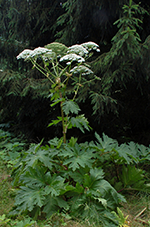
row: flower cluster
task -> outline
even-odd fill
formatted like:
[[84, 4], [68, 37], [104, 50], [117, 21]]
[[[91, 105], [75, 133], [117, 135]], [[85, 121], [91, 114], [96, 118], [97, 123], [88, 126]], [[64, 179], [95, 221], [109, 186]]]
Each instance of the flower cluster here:
[[75, 44], [77, 45], [74, 45], [68, 48], [67, 54], [68, 53], [74, 53], [83, 57], [87, 55], [88, 53], [87, 49], [85, 48], [81, 45]]
[[60, 62], [65, 61], [67, 61], [67, 64], [71, 64], [71, 62], [75, 61], [79, 63], [85, 62], [85, 59], [82, 57], [76, 54], [72, 53], [68, 54], [60, 58]]
[[[85, 61], [86, 60], [82, 57], [86, 57], [90, 51], [94, 50], [98, 52], [100, 52], [99, 46], [96, 43], [92, 42], [87, 42], [79, 45], [77, 44], [72, 46], [68, 48], [67, 55], [64, 56], [60, 58], [60, 62], [63, 61], [67, 61], [67, 64], [71, 64], [72, 61], [75, 61], [81, 63]], [[38, 47], [38, 48], [33, 49], [35, 50], [26, 49], [20, 53], [17, 57], [18, 60], [21, 59], [27, 60], [33, 58], [35, 59], [39, 57], [39, 56], [43, 58], [44, 61], [50, 60], [57, 56], [56, 55], [55, 52], [54, 52], [50, 49], [42, 47]]]
[[39, 48], [35, 48], [32, 52], [29, 57], [33, 58], [44, 54], [50, 52], [51, 54], [52, 50], [42, 47], [37, 47]]
[[20, 59], [28, 60], [26, 59], [34, 58], [40, 56], [44, 54], [52, 54], [52, 50], [46, 48], [40, 47], [36, 48], [34, 50], [26, 49], [20, 53], [17, 57], [18, 61]]
[[27, 59], [30, 55], [32, 52], [32, 50], [28, 49], [23, 50], [17, 57], [17, 60], [22, 59]]
[[73, 45], [70, 47], [68, 49], [67, 53], [74, 53], [83, 57], [86, 57], [90, 51], [94, 50], [98, 52], [100, 52], [99, 46], [95, 43], [93, 42], [87, 42], [82, 44], [78, 45], [80, 44]]
[[89, 42], [88, 42], [81, 44], [88, 52], [94, 50], [98, 52], [100, 52], [99, 45], [91, 41]]
[[88, 68], [88, 67], [81, 65], [80, 66], [76, 66], [71, 70], [69, 71], [72, 73], [76, 74], [81, 73], [83, 75], [88, 75], [93, 74], [93, 71]]

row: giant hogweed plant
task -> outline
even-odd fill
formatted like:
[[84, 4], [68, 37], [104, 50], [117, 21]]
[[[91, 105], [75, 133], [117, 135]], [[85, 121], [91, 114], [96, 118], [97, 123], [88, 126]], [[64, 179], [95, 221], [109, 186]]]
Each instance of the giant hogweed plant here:
[[85, 129], [89, 130], [88, 120], [82, 115], [78, 115], [80, 109], [75, 100], [78, 94], [79, 88], [90, 82], [86, 77], [92, 75], [91, 80], [99, 79], [95, 75], [94, 77], [92, 71], [89, 66], [90, 65], [85, 64], [85, 59], [90, 56], [93, 51], [100, 51], [97, 44], [90, 42], [84, 43], [80, 45], [74, 45], [68, 48], [64, 45], [59, 43], [54, 42], [43, 47], [39, 47], [32, 50], [26, 49], [17, 56], [17, 59], [23, 59], [32, 63], [34, 67], [44, 75], [48, 80], [51, 84], [50, 97], [52, 102], [51, 107], [52, 107], [58, 104], [60, 105], [60, 110], [61, 116], [58, 116], [57, 119], [52, 121], [49, 125], [50, 126], [54, 124], [62, 123], [63, 141], [66, 144], [66, 138], [67, 130], [73, 127], [77, 127], [83, 132], [85, 127]]
[[62, 122], [62, 139], [55, 138], [48, 143], [50, 144], [42, 147], [42, 141], [38, 144], [32, 144], [29, 150], [25, 152], [23, 158], [16, 168], [16, 176], [14, 181], [14, 185], [20, 184], [19, 190], [17, 192], [15, 205], [16, 207], [16, 213], [21, 212], [31, 212], [36, 217], [44, 214], [48, 217], [57, 212], [64, 212], [79, 218], [83, 218], [97, 223], [101, 223], [104, 226], [117, 226], [117, 221], [111, 211], [116, 209], [120, 202], [125, 200], [104, 178], [104, 172], [94, 164], [96, 159], [95, 148], [89, 148], [83, 144], [78, 144], [76, 138], [66, 139], [67, 130], [74, 127], [79, 128], [84, 134], [84, 129], [90, 130], [88, 122], [84, 115], [79, 115], [80, 108], [75, 101], [78, 94], [79, 89], [91, 80], [98, 79], [93, 74], [89, 66], [85, 63], [85, 59], [90, 56], [93, 51], [100, 51], [97, 44], [91, 42], [78, 45], [74, 45], [68, 48], [62, 44], [56, 43], [49, 44], [45, 47], [40, 47], [33, 50], [26, 49], [17, 56], [17, 59], [23, 59], [32, 63], [34, 67], [42, 73], [48, 80], [51, 84], [50, 97], [52, 102], [51, 107], [60, 104], [60, 115], [49, 124], [49, 126]]
[[[69, 140], [66, 136], [68, 129], [75, 127], [80, 129], [84, 134], [84, 129], [90, 129], [87, 119], [83, 115], [79, 115], [80, 108], [75, 101], [79, 90], [86, 82], [88, 84], [87, 75], [92, 75], [91, 80], [97, 79], [93, 75], [93, 73], [87, 64], [85, 64], [85, 58], [94, 50], [99, 51], [97, 44], [91, 42], [78, 45], [68, 48], [61, 44], [57, 43], [48, 44], [44, 49], [40, 47], [33, 50], [25, 50], [17, 56], [17, 59], [23, 58], [32, 62], [33, 66], [39, 70], [48, 80], [51, 84], [50, 97], [52, 102], [51, 106], [60, 105], [60, 115], [48, 125], [50, 126], [62, 122], [62, 139], [56, 138], [49, 141], [47, 145], [42, 145], [42, 141], [38, 144], [31, 144], [30, 148], [25, 153], [14, 169], [15, 176], [13, 184], [19, 187], [16, 194], [15, 207], [13, 214], [28, 212], [36, 218], [41, 215], [48, 217], [57, 212], [62, 212], [74, 217], [84, 219], [94, 224], [99, 224], [103, 226], [118, 226], [118, 222], [115, 216], [112, 212], [116, 210], [120, 203], [125, 200], [108, 181], [104, 179], [104, 172], [102, 167], [108, 172], [104, 164], [107, 160], [108, 166], [114, 161], [117, 166], [125, 164], [127, 165], [139, 159], [130, 153], [129, 150], [119, 146], [117, 142], [104, 135], [102, 140], [97, 133], [95, 135], [98, 142], [92, 142], [78, 143], [77, 138], [71, 137]], [[127, 187], [127, 184], [131, 184], [132, 180], [125, 179], [126, 185], [118, 185], [121, 187]], [[127, 167], [124, 167], [123, 172], [127, 173]]]

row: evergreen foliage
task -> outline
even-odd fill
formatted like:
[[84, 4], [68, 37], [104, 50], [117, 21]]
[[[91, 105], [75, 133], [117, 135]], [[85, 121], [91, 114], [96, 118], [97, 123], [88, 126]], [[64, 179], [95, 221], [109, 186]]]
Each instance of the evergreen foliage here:
[[61, 7], [58, 0], [46, 1], [38, 1], [34, 0], [32, 1], [28, 1], [24, 0], [19, 2], [15, 0], [5, 2], [5, 1], [1, 0], [0, 2], [1, 12], [1, 25], [0, 29], [2, 37], [6, 39], [10, 39], [17, 40], [23, 42], [29, 42], [29, 46], [34, 46], [39, 45], [40, 42], [42, 46], [43, 45], [49, 42], [53, 41], [53, 36], [51, 32], [50, 33], [51, 29], [52, 26], [55, 22], [57, 18], [61, 13], [62, 12]]
[[[101, 1], [97, 0], [90, 2], [92, 1], [87, 1], [83, 0], [79, 1], [74, 1], [68, 0], [63, 3], [63, 6], [65, 10], [65, 11], [57, 20], [57, 22], [54, 28], [56, 29], [59, 26], [63, 26], [57, 34], [58, 39], [59, 41], [68, 45], [80, 42], [83, 40], [88, 41], [92, 39], [94, 41], [99, 43], [100, 39], [102, 41], [100, 42], [106, 41], [110, 41], [110, 30], [112, 31], [111, 27], [113, 23], [119, 15], [120, 13], [120, 9], [123, 5], [124, 4], [128, 2], [129, 1], [123, 0], [118, 1], [120, 2], [113, 2], [109, 0], [105, 1]], [[106, 32], [107, 29], [107, 34]]]
[[[149, 73], [145, 72], [145, 68], [149, 68], [149, 63], [146, 61], [145, 54], [149, 55], [149, 48], [147, 44], [148, 38], [143, 44], [136, 29], [141, 29], [140, 24], [141, 26], [142, 21], [135, 15], [142, 15], [147, 12], [140, 8], [139, 5], [135, 4], [131, 1], [129, 1], [129, 5], [124, 5], [123, 9], [124, 11], [123, 17], [115, 22], [119, 29], [115, 36], [113, 37], [112, 42], [112, 46], [109, 52], [104, 53], [93, 62], [91, 63], [93, 71], [102, 79], [90, 88], [94, 91], [90, 91], [92, 100], [94, 114], [96, 114], [96, 120], [100, 121], [103, 114], [109, 113], [110, 117], [112, 117], [111, 111], [112, 111], [123, 120], [119, 124], [120, 128], [125, 118], [127, 123], [132, 121], [132, 124], [135, 124], [141, 120], [136, 115], [136, 121], [134, 120], [137, 108], [139, 112], [139, 104], [137, 100], [137, 105], [134, 110], [135, 111], [131, 121], [127, 119], [131, 118], [131, 113], [128, 112], [128, 107], [133, 108], [136, 104], [136, 100], [142, 99], [143, 105], [148, 99], [148, 91], [147, 87], [149, 83]], [[113, 116], [116, 122], [116, 126], [118, 121], [116, 117]], [[143, 111], [144, 107], [140, 109]], [[130, 129], [130, 123], [128, 125]], [[107, 128], [107, 125], [104, 126]]]
[[[97, 76], [97, 83], [91, 81], [82, 88], [82, 92], [78, 97], [78, 101], [82, 103], [82, 108], [91, 122], [93, 128], [100, 132], [104, 131], [115, 137], [117, 137], [123, 134], [137, 140], [131, 136], [138, 131], [148, 131], [149, 119], [149, 49], [148, 24], [149, 14], [143, 14], [144, 10], [141, 6], [149, 11], [149, 2], [145, 0], [141, 1], [140, 7], [137, 1], [133, 1], [129, 19], [127, 6], [129, 1], [125, 1], [121, 0], [117, 2], [108, 1], [82, 1], [78, 2], [62, 1], [62, 5], [57, 1], [27, 1], [17, 2], [13, 0], [6, 3], [2, 0], [0, 2], [1, 12], [0, 16], [1, 20], [0, 30], [1, 34], [0, 40], [1, 70], [6, 67], [15, 69], [15, 72], [11, 71], [0, 72], [1, 80], [1, 104], [2, 108], [1, 113], [1, 122], [11, 121], [17, 125], [13, 128], [24, 128], [24, 133], [27, 128], [30, 132], [35, 130], [36, 135], [42, 131], [42, 124], [47, 125], [49, 116], [53, 114], [48, 112], [49, 99], [46, 98], [50, 87], [43, 76], [36, 72], [35, 70], [29, 71], [31, 65], [24, 64], [23, 61], [16, 61], [16, 55], [24, 49], [32, 45], [34, 47], [47, 44], [55, 39], [54, 34], [63, 34], [57, 40], [63, 40], [63, 43], [69, 44], [79, 42], [91, 39], [101, 44], [107, 41], [107, 52], [103, 53], [106, 49], [101, 45], [101, 56], [91, 63], [92, 69]], [[17, 69], [21, 70], [24, 74], [15, 77]], [[43, 103], [44, 109], [44, 115], [42, 112], [41, 103]], [[98, 52], [92, 60], [99, 56]], [[93, 111], [88, 109], [92, 105]], [[124, 10], [124, 15], [122, 7], [125, 3]], [[114, 37], [111, 44], [109, 40]], [[47, 133], [45, 127], [44, 137]], [[93, 79], [88, 75], [89, 80]], [[113, 24], [117, 18], [117, 23]], [[71, 31], [73, 27], [75, 32]], [[142, 141], [147, 144], [146, 140]], [[144, 27], [143, 31], [140, 27]], [[91, 116], [94, 112], [95, 116]], [[138, 104], [140, 99], [140, 106]], [[57, 21], [56, 19], [61, 16]], [[141, 23], [142, 19], [144, 23]]]

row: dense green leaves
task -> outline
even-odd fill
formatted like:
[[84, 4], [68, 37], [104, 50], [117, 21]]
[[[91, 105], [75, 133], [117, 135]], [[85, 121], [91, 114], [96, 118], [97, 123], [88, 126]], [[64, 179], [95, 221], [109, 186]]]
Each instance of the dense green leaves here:
[[[42, 144], [32, 144], [21, 161], [21, 165], [24, 165], [18, 178], [17, 171], [20, 171], [17, 166], [15, 171], [16, 176], [19, 186], [15, 201], [16, 209], [12, 213], [30, 211], [34, 212], [35, 215], [39, 215], [44, 212], [49, 217], [54, 213], [58, 211], [62, 212], [66, 212], [73, 216], [91, 221], [91, 222], [98, 223], [104, 226], [117, 226], [117, 221], [115, 217], [111, 212], [115, 210], [120, 204], [120, 202], [125, 202], [125, 198], [115, 190], [123, 192], [130, 190], [137, 191], [149, 192], [150, 190], [149, 186], [144, 178], [145, 176], [145, 172], [133, 164], [140, 165], [144, 160], [149, 162], [149, 148], [143, 146], [132, 142], [128, 144], [123, 144], [119, 145], [117, 141], [110, 138], [104, 133], [102, 139], [97, 133], [95, 134], [96, 140], [94, 141], [82, 143], [77, 143], [77, 139], [72, 137], [67, 143], [63, 143], [63, 140], [55, 138], [49, 141], [49, 145], [42, 146]], [[117, 167], [119, 169], [119, 173], [115, 173], [116, 169]], [[130, 153], [132, 150], [132, 156]]]
[[71, 168], [74, 172], [76, 169], [80, 169], [80, 167], [84, 167], [83, 168], [87, 166], [90, 168], [92, 167], [92, 162], [93, 164], [94, 160], [92, 160], [92, 159], [94, 155], [92, 151], [92, 150], [84, 148], [76, 143], [74, 147], [71, 147], [66, 145], [62, 151], [60, 155], [61, 156], [66, 157], [64, 158], [69, 157], [64, 161], [64, 165], [68, 165], [68, 168]]

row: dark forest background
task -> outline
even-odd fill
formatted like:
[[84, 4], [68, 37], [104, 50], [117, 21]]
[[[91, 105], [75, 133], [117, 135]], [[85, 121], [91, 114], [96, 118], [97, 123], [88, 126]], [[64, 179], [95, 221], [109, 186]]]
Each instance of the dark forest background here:
[[[104, 133], [120, 142], [133, 141], [149, 145], [150, 141], [150, 0], [135, 0], [132, 5], [138, 5], [138, 10], [132, 10], [136, 13], [130, 15], [126, 14], [123, 9], [123, 5], [128, 5], [132, 1], [124, 0], [40, 0], [0, 0], [0, 104], [0, 119], [1, 127], [6, 128], [17, 134], [26, 136], [31, 141], [38, 141], [43, 138], [48, 139], [61, 135], [61, 126], [50, 128], [46, 126], [59, 114], [59, 109], [50, 108], [50, 101], [48, 97], [50, 86], [42, 76], [28, 63], [21, 61], [17, 61], [16, 57], [20, 52], [26, 48], [34, 48], [39, 46], [43, 46], [52, 42], [60, 42], [68, 46], [85, 42], [90, 41], [96, 42], [100, 47], [101, 52], [94, 55], [89, 63], [97, 76], [101, 78], [101, 81], [91, 84], [83, 89], [78, 98], [78, 103], [88, 119], [93, 130], [81, 136], [79, 131], [73, 131], [69, 133], [80, 137], [80, 141], [91, 140], [95, 131], [99, 133]], [[118, 23], [115, 22], [119, 19]]]

